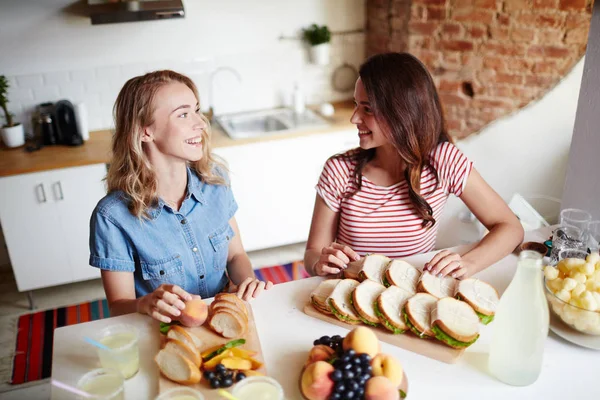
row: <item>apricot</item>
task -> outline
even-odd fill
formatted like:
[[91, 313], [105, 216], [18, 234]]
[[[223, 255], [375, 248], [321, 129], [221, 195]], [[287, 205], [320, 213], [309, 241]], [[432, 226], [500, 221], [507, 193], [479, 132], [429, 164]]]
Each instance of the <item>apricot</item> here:
[[345, 351], [352, 349], [358, 354], [364, 353], [369, 355], [372, 358], [378, 354], [380, 350], [380, 344], [378, 339], [372, 329], [360, 325], [359, 327], [355, 328], [349, 333], [345, 337], [342, 344]]
[[380, 353], [373, 358], [371, 362], [373, 376], [383, 376], [389, 379], [397, 388], [401, 385], [403, 378], [403, 368], [399, 361], [393, 357], [386, 354]]
[[364, 400], [400, 400], [400, 395], [399, 391], [397, 387], [392, 381], [387, 378], [383, 376], [375, 376], [366, 381]]
[[326, 361], [317, 361], [317, 362], [310, 364], [304, 369], [301, 379], [301, 390], [304, 397], [309, 400], [324, 400], [328, 399], [333, 390], [334, 384], [329, 375], [334, 371], [334, 367]]
[[181, 324], [187, 327], [197, 327], [202, 325], [206, 320], [208, 316], [208, 306], [201, 298], [195, 298], [186, 302], [185, 303], [185, 309], [181, 313], [179, 320]]
[[305, 366], [307, 366], [312, 363], [319, 361], [327, 361], [332, 358], [333, 355], [335, 355], [335, 350], [328, 346], [324, 345], [315, 345], [310, 351]]

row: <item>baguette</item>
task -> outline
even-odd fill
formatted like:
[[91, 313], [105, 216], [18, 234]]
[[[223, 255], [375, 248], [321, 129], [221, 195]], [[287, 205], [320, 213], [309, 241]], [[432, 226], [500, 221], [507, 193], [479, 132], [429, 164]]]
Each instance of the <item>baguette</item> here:
[[200, 353], [192, 350], [186, 345], [180, 341], [176, 339], [168, 339], [163, 349], [171, 350], [183, 356], [191, 361], [195, 366], [200, 367], [202, 363], [202, 359]]
[[245, 334], [247, 330], [247, 326], [239, 315], [227, 309], [219, 309], [210, 317], [209, 325], [214, 331], [226, 338], [238, 338]]
[[167, 338], [177, 340], [188, 347], [191, 351], [195, 352], [199, 352], [198, 348], [202, 346], [202, 341], [196, 336], [192, 334], [187, 332], [183, 327], [178, 325], [173, 325], [169, 330], [167, 334]]
[[191, 385], [200, 382], [201, 378], [200, 369], [194, 363], [184, 356], [169, 347], [164, 349], [160, 350], [154, 359], [161, 373], [167, 378], [177, 383], [185, 385]]

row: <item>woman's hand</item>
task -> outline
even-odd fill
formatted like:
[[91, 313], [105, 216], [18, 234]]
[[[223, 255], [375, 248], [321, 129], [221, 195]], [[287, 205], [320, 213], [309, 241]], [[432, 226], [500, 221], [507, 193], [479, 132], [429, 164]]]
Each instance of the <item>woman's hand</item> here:
[[256, 298], [264, 290], [269, 290], [273, 285], [273, 283], [269, 281], [264, 282], [252, 277], [248, 277], [238, 285], [233, 285], [229, 288], [229, 292], [234, 293], [242, 300], [248, 301], [252, 298]]
[[148, 315], [157, 320], [165, 323], [169, 323], [176, 319], [181, 315], [181, 311], [185, 308], [184, 302], [192, 299], [191, 295], [177, 285], [163, 284], [151, 293], [141, 298], [138, 304], [138, 312]]
[[313, 267], [314, 275], [320, 276], [324, 276], [332, 274], [337, 274], [347, 268], [347, 264], [352, 261], [356, 261], [360, 259], [360, 256], [352, 249], [348, 246], [347, 246], [334, 242], [328, 246], [324, 247], [321, 252], [319, 258]]
[[470, 263], [462, 258], [460, 254], [454, 253], [447, 250], [443, 250], [434, 256], [430, 262], [425, 264], [424, 270], [434, 275], [440, 276], [450, 276], [457, 279], [467, 278], [471, 274], [469, 269], [470, 267]]

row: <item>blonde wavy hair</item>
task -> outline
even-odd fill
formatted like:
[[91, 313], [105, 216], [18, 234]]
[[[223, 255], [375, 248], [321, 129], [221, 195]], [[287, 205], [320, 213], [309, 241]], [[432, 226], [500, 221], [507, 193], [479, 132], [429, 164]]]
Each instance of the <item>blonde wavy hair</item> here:
[[[115, 131], [112, 143], [112, 159], [106, 177], [108, 192], [123, 191], [129, 198], [129, 211], [139, 218], [148, 218], [148, 210], [158, 203], [157, 180], [153, 167], [143, 149], [142, 136], [144, 128], [154, 124], [154, 99], [159, 89], [165, 85], [175, 82], [183, 83], [190, 88], [199, 102], [198, 90], [192, 80], [182, 74], [169, 70], [161, 70], [132, 78], [125, 83], [118, 96], [113, 109], [115, 124]], [[211, 133], [209, 121], [202, 115], [207, 127], [202, 133], [203, 147], [202, 158], [198, 161], [190, 164], [204, 183], [221, 185], [226, 183], [224, 177], [215, 172], [215, 167], [225, 173], [225, 166], [212, 155], [211, 148]]]

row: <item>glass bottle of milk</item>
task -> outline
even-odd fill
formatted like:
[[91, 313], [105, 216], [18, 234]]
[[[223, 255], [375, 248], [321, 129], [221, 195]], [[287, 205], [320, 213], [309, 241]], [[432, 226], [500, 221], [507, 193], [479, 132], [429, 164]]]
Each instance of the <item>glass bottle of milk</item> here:
[[548, 335], [549, 323], [549, 312], [543, 286], [542, 256], [538, 253], [531, 251], [522, 251], [519, 256], [516, 273], [500, 300], [492, 326], [493, 330], [489, 358], [489, 370], [498, 379], [510, 385], [519, 386], [530, 385], [536, 381], [541, 371], [545, 341]]

